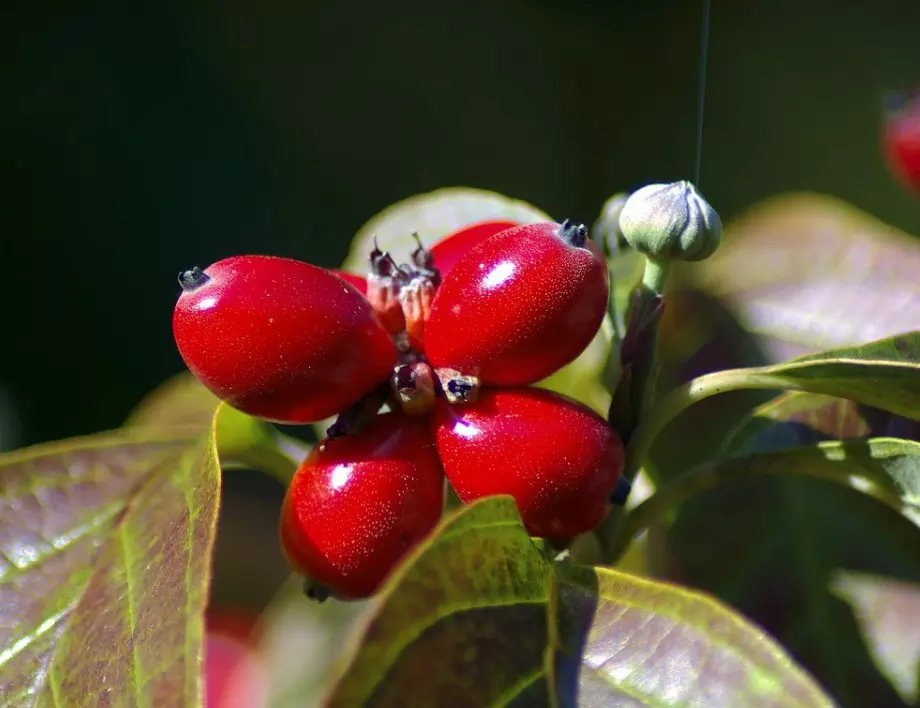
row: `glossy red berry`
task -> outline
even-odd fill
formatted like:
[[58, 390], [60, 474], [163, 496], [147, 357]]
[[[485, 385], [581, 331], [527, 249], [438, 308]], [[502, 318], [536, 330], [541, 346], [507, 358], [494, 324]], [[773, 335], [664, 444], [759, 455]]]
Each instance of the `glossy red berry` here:
[[280, 530], [283, 549], [291, 564], [297, 571], [326, 586], [343, 598], [361, 598], [371, 595], [405, 554], [434, 528], [442, 514], [444, 487], [443, 473], [432, 443], [428, 420], [390, 412], [376, 417], [370, 427], [357, 434], [334, 439], [314, 449], [295, 474], [287, 493], [282, 511]]
[[432, 246], [430, 250], [434, 265], [438, 270], [443, 278], [454, 266], [463, 255], [484, 240], [500, 232], [520, 225], [510, 221], [501, 220], [483, 222], [466, 227], [445, 237]]
[[267, 256], [242, 256], [223, 259], [203, 271], [195, 269], [179, 276], [183, 289], [173, 313], [173, 331], [179, 351], [189, 368], [205, 386], [229, 404], [251, 415], [286, 423], [312, 423], [337, 414], [386, 381], [396, 361], [396, 349], [365, 297], [326, 270], [298, 261]]
[[883, 130], [883, 147], [885, 156], [890, 168], [906, 187], [915, 193], [920, 194], [920, 91], [912, 99], [892, 110], [886, 119]]
[[562, 224], [547, 222], [507, 229], [486, 239], [462, 256], [441, 284], [432, 304], [425, 330], [424, 348], [433, 367], [455, 369], [467, 375], [478, 376], [484, 385], [513, 386], [531, 384], [548, 376], [577, 357], [596, 335], [606, 311], [608, 294], [608, 272], [599, 248], [586, 237], [585, 227], [567, 221]]
[[334, 269], [330, 271], [356, 288], [363, 295], [367, 296], [367, 281], [364, 277], [345, 271], [337, 269]]
[[452, 406], [439, 400], [433, 419], [433, 430], [438, 454], [447, 477], [460, 499], [465, 502], [492, 495], [506, 494], [514, 497], [525, 525], [531, 535], [564, 540], [592, 529], [605, 517], [609, 498], [622, 472], [623, 446], [619, 437], [600, 416], [580, 403], [548, 391], [530, 388], [482, 390], [476, 403]]

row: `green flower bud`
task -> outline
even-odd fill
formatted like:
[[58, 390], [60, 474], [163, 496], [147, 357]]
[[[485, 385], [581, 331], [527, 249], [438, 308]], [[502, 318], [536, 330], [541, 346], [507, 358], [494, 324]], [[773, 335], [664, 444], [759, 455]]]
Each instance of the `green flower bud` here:
[[669, 184], [654, 184], [643, 187], [633, 193], [626, 202], [619, 214], [618, 221], [623, 237], [636, 250], [660, 261], [699, 261], [710, 257], [720, 246], [722, 235], [722, 223], [717, 213], [689, 181], [679, 181]]
[[601, 213], [592, 230], [593, 239], [604, 246], [608, 255], [616, 255], [628, 248], [628, 244], [623, 237], [619, 224], [619, 215], [630, 195], [624, 192], [616, 194], [606, 201], [602, 208]]

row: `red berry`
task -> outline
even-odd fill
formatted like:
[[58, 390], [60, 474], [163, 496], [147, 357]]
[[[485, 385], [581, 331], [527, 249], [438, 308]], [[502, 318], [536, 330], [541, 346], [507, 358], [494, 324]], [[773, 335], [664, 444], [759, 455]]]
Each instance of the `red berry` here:
[[331, 272], [356, 288], [363, 295], [367, 296], [367, 282], [364, 277], [345, 271], [337, 269], [333, 269]]
[[443, 278], [454, 266], [461, 257], [472, 248], [491, 236], [502, 231], [518, 226], [519, 224], [509, 221], [486, 221], [466, 227], [445, 237], [432, 246], [430, 250], [435, 266]]
[[586, 228], [567, 221], [562, 224], [547, 222], [517, 227], [494, 235], [465, 253], [441, 284], [432, 304], [425, 330], [424, 347], [432, 367], [456, 369], [464, 374], [478, 376], [484, 385], [512, 386], [529, 384], [547, 377], [577, 357], [596, 335], [606, 311], [608, 295], [607, 268], [598, 246], [586, 238]]
[[371, 595], [408, 551], [432, 530], [442, 514], [444, 486], [443, 473], [432, 443], [428, 419], [409, 417], [398, 412], [377, 416], [370, 427], [360, 433], [329, 440], [314, 449], [295, 474], [285, 498], [280, 527], [282, 546], [292, 566], [301, 573], [333, 590], [338, 596], [360, 598]]
[[885, 122], [883, 132], [883, 149], [890, 168], [907, 187], [920, 195], [920, 91], [916, 96], [904, 106], [890, 113]]
[[433, 420], [435, 442], [444, 471], [459, 498], [465, 502], [488, 496], [505, 494], [513, 496], [530, 535], [564, 539], [589, 531], [600, 523], [606, 512], [609, 498], [622, 472], [623, 446], [619, 437], [600, 416], [580, 403], [545, 390], [520, 388], [482, 390], [476, 403], [452, 406], [439, 399]]
[[195, 269], [179, 276], [183, 289], [173, 314], [173, 331], [178, 348], [189, 369], [216, 395], [245, 413], [280, 422], [299, 423], [315, 422], [342, 412], [386, 380], [396, 361], [396, 349], [365, 298], [339, 278], [318, 267], [298, 261], [267, 256], [241, 256], [221, 260], [203, 271]]
[[209, 607], [205, 613], [206, 628], [209, 633], [218, 633], [230, 636], [256, 647], [258, 643], [258, 637], [260, 630], [260, 614], [248, 607], [222, 606], [218, 608]]
[[205, 651], [203, 664], [204, 680], [204, 704], [206, 708], [254, 708], [267, 705], [269, 689], [269, 676], [267, 670], [255, 649], [235, 636], [209, 630], [205, 636]]

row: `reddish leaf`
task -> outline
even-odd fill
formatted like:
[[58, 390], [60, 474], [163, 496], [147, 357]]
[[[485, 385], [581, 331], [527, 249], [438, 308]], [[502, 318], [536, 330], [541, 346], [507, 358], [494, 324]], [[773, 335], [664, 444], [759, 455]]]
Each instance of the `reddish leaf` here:
[[920, 328], [920, 278], [920, 242], [835, 198], [810, 194], [789, 194], [766, 200], [726, 226], [725, 243], [712, 259], [686, 268], [684, 273], [694, 286], [723, 301], [756, 338], [770, 361], [780, 361], [819, 350], [856, 345]]
[[523, 528], [513, 499], [501, 497], [477, 501], [448, 516], [436, 531], [388, 581], [374, 609], [359, 629], [357, 650], [333, 688], [329, 706], [480, 705], [548, 706], [548, 679], [543, 661], [549, 637], [548, 608], [552, 571]]
[[858, 404], [851, 400], [816, 394], [795, 391], [785, 393], [761, 405], [745, 418], [727, 436], [723, 449], [726, 454], [737, 454], [743, 450], [768, 450], [799, 446], [823, 441], [856, 439], [874, 437], [893, 437], [920, 440], [920, 424], [881, 410]]
[[916, 704], [920, 695], [920, 632], [905, 630], [920, 627], [920, 584], [904, 582], [882, 576], [841, 571], [832, 579], [832, 591], [851, 605], [857, 622], [877, 665], [907, 703]]
[[0, 456], [0, 647], [0, 694], [12, 705], [86, 705], [90, 704], [193, 705], [200, 701], [203, 616], [209, 581], [209, 561], [217, 510], [219, 472], [211, 436], [171, 437], [149, 433], [124, 431], [36, 447]]
[[479, 501], [452, 514], [422, 548], [394, 576], [361, 627], [356, 650], [334, 688], [329, 705], [402, 705], [604, 706], [611, 705], [736, 706], [827, 706], [831, 704], [813, 681], [767, 635], [725, 607], [701, 594], [616, 572], [563, 563], [552, 566], [524, 530], [512, 500], [498, 497]]
[[616, 705], [633, 706], [647, 705], [729, 707], [831, 706], [831, 702], [811, 677], [794, 664], [775, 640], [719, 602], [699, 593], [605, 569], [566, 565], [560, 566], [559, 605], [562, 642], [555, 658], [561, 705], [598, 706]]

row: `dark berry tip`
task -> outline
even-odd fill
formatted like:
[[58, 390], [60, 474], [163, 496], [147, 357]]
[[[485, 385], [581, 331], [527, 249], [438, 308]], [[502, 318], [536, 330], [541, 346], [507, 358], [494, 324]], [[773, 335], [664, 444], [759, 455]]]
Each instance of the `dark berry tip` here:
[[407, 365], [401, 365], [397, 368], [395, 377], [397, 388], [404, 391], [410, 391], [416, 389], [416, 376], [411, 366]]
[[575, 222], [569, 219], [565, 219], [560, 226], [559, 234], [562, 239], [574, 247], [583, 248], [588, 235], [587, 229], [583, 224]]
[[412, 260], [415, 266], [424, 270], [431, 271], [435, 268], [432, 254], [425, 246], [418, 232], [412, 232], [412, 236], [418, 247], [412, 252]]
[[625, 477], [621, 476], [618, 480], [610, 499], [612, 504], [618, 506], [622, 506], [626, 504], [632, 488], [630, 480]]
[[398, 266], [389, 252], [379, 250], [375, 248], [375, 250], [371, 255], [371, 272], [378, 277], [391, 277], [398, 268]]
[[314, 581], [307, 579], [304, 583], [304, 593], [308, 598], [317, 602], [322, 603], [329, 599], [331, 595], [330, 589]]
[[199, 288], [209, 281], [210, 277], [203, 272], [200, 268], [196, 266], [189, 270], [181, 272], [178, 277], [178, 281], [183, 291], [190, 292]]
[[460, 398], [465, 400], [472, 389], [472, 385], [467, 382], [455, 380], [450, 380], [447, 384], [447, 391], [457, 396]]

